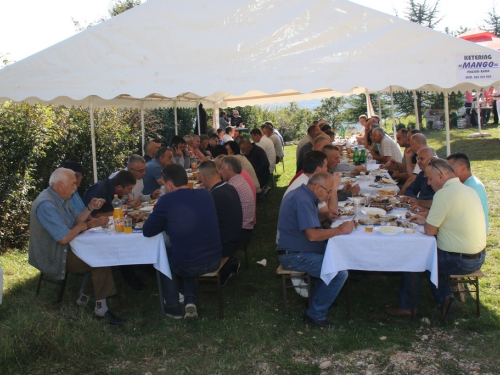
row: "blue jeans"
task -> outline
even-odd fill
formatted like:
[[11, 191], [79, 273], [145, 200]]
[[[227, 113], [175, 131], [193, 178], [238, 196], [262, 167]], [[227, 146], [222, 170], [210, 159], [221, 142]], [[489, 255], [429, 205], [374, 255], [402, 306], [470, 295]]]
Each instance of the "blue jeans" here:
[[340, 271], [328, 285], [323, 282], [320, 277], [324, 254], [318, 253], [293, 253], [291, 254], [279, 256], [279, 261], [284, 269], [299, 271], [305, 272], [310, 275], [312, 284], [311, 289], [312, 302], [306, 312], [309, 317], [316, 320], [322, 320], [326, 319], [328, 313], [328, 309], [335, 300], [340, 292], [348, 276], [348, 271]]
[[[198, 276], [216, 271], [219, 267], [221, 262], [221, 258], [208, 264], [200, 265], [199, 266], [185, 267], [172, 263], [170, 263], [170, 267], [172, 275], [172, 280], [160, 272], [160, 278], [165, 306], [168, 308], [175, 308], [180, 306], [179, 301], [179, 279], [183, 279], [184, 289], [184, 300], [185, 304], [191, 303], [196, 304], [196, 292], [195, 277]], [[171, 248], [167, 248], [167, 254], [170, 262], [171, 258], [170, 254]]]
[[[461, 255], [454, 255], [452, 253], [438, 249], [438, 288], [430, 282], [431, 290], [436, 304], [438, 308], [447, 297], [453, 295], [448, 282], [449, 275], [466, 275], [480, 269], [485, 259], [485, 251], [477, 259], [462, 259]], [[398, 306], [407, 310], [411, 310], [411, 287], [412, 273], [403, 273], [400, 284]], [[418, 308], [419, 273], [415, 273], [415, 294], [414, 309]]]

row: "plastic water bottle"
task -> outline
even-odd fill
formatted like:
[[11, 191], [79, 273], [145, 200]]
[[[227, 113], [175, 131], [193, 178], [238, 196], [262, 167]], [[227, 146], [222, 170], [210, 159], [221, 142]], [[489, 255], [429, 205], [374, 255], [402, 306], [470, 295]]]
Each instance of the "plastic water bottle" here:
[[369, 152], [368, 151], [366, 157], [367, 163], [366, 161], [367, 169], [368, 171], [370, 167], [374, 162], [372, 154]]
[[124, 231], [124, 217], [122, 209], [122, 203], [117, 194], [115, 194], [112, 203], [113, 208], [114, 208], [113, 212], [113, 216], [115, 228], [115, 232], [118, 233], [123, 233]]
[[340, 130], [340, 134], [341, 138], [345, 138], [345, 127], [342, 125], [341, 124]]

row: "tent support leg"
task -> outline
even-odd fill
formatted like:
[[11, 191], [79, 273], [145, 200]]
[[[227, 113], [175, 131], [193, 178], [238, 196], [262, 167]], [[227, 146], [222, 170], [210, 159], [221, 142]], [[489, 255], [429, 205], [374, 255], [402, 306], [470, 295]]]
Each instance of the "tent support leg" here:
[[90, 116], [91, 134], [91, 139], [92, 157], [93, 169], [94, 183], [98, 182], [97, 169], [96, 153], [95, 132], [94, 120], [93, 105], [93, 98], [92, 95], [89, 99]]
[[175, 131], [175, 135], [178, 135], [178, 131], [177, 114], [177, 101], [175, 101], [174, 104], [174, 117]]
[[451, 155], [450, 135], [450, 124], [449, 107], [448, 92], [444, 92], [444, 104], [445, 118], [446, 138], [446, 145], [447, 155]]
[[394, 139], [396, 142], [396, 129], [395, 112], [394, 103], [392, 86], [390, 86], [390, 93], [391, 107], [392, 117], [393, 131]]
[[141, 133], [142, 143], [141, 141], [142, 147], [142, 151], [143, 157], [145, 154], [144, 148], [145, 142], [145, 135], [144, 118], [144, 111], [142, 107], [141, 109]]
[[416, 121], [416, 126], [419, 131], [420, 129], [420, 123], [419, 121], [418, 110], [417, 95], [416, 90], [413, 90], [414, 105]]

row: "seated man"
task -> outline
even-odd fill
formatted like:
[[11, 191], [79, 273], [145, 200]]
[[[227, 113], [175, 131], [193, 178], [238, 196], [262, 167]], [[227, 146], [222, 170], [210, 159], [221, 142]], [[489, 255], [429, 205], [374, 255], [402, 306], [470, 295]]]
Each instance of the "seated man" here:
[[242, 138], [240, 142], [239, 146], [242, 152], [254, 168], [256, 174], [259, 182], [260, 188], [263, 189], [266, 185], [269, 180], [270, 176], [270, 170], [269, 161], [265, 152], [263, 149], [253, 144], [246, 138]]
[[161, 147], [155, 154], [155, 158], [146, 164], [146, 173], [144, 174], [143, 181], [144, 187], [141, 194], [147, 195], [152, 194], [163, 186], [162, 169], [168, 165], [174, 162], [173, 151], [165, 147]]
[[[110, 267], [101, 267], [93, 268], [85, 263], [74, 254], [68, 244], [80, 233], [92, 227], [92, 222], [101, 225], [107, 224], [108, 218], [97, 219], [85, 224], [82, 214], [87, 215], [86, 209], [78, 215], [70, 208], [67, 202], [76, 189], [76, 181], [75, 174], [71, 169], [59, 168], [52, 173], [49, 182], [50, 187], [43, 191], [37, 198], [33, 204], [30, 215], [29, 263], [43, 273], [59, 280], [65, 279], [67, 272], [82, 273], [90, 272], [91, 278], [82, 294], [76, 302], [79, 306], [87, 303], [90, 294], [94, 294], [96, 302], [94, 311], [97, 319], [104, 320], [112, 325], [122, 325], [124, 322], [109, 311], [106, 299], [117, 293]], [[100, 201], [92, 200], [89, 205], [89, 211], [100, 207]]]
[[449, 162], [453, 169], [455, 174], [463, 184], [470, 187], [475, 190], [480, 199], [485, 217], [486, 227], [487, 234], [489, 229], [489, 213], [487, 193], [483, 184], [478, 178], [471, 173], [471, 168], [469, 159], [467, 155], [459, 152], [451, 153], [447, 158], [448, 163]]
[[161, 146], [161, 144], [160, 140], [152, 140], [154, 141], [149, 141], [144, 144], [144, 158], [146, 162], [148, 162], [153, 159], [157, 151]]
[[261, 187], [254, 168], [250, 162], [245, 156], [241, 154], [240, 147], [236, 141], [228, 141], [224, 146], [227, 151], [226, 155], [235, 156], [241, 163], [243, 171], [246, 171], [250, 175], [254, 185], [256, 193], [261, 193]]
[[[190, 159], [190, 155], [188, 150], [188, 146], [184, 138], [176, 135], [172, 137], [170, 145], [170, 149], [173, 155], [173, 161], [187, 169], [191, 167]], [[167, 165], [162, 165], [160, 172], [163, 168]], [[163, 186], [162, 182], [159, 184]]]
[[307, 152], [314, 150], [315, 151], [322, 151], [323, 147], [331, 143], [330, 138], [323, 133], [319, 131], [315, 136], [313, 140], [302, 147], [300, 151], [296, 162], [297, 168], [296, 173], [303, 169], [303, 155]]
[[382, 128], [378, 127], [372, 130], [371, 138], [373, 142], [379, 144], [380, 155], [377, 154], [373, 148], [368, 148], [371, 152], [373, 159], [378, 161], [381, 163], [386, 163], [393, 159], [397, 162], [402, 162], [403, 154], [399, 147], [397, 143], [388, 136], [387, 136]]
[[[427, 219], [417, 214], [412, 218], [413, 222], [424, 225], [425, 234], [431, 236], [437, 236], [438, 258], [438, 287], [431, 283], [430, 284], [436, 305], [441, 308], [440, 322], [445, 322], [455, 318], [458, 308], [458, 303], [455, 299], [448, 283], [449, 275], [465, 275], [480, 269], [485, 260], [486, 230], [484, 214], [478, 194], [471, 188], [461, 183], [454, 173], [452, 166], [443, 159], [430, 159], [424, 170], [432, 189], [436, 192]], [[412, 278], [411, 273], [404, 273], [402, 279], [399, 294], [398, 307], [385, 309], [388, 314], [398, 316], [410, 316]], [[418, 294], [419, 282], [418, 277], [415, 283], [415, 309], [418, 309]]]
[[429, 147], [424, 147], [418, 150], [417, 159], [417, 163], [420, 169], [420, 171], [415, 179], [405, 191], [405, 195], [410, 198], [408, 202], [412, 204], [412, 206], [417, 205], [427, 209], [430, 208], [435, 191], [432, 189], [428, 183], [427, 178], [424, 174], [424, 163], [427, 159], [432, 157], [436, 157], [436, 154], [433, 148]]
[[227, 126], [225, 129], [225, 133], [222, 138], [221, 140], [221, 144], [224, 144], [230, 141], [233, 141], [234, 139], [234, 135], [235, 131], [233, 126]]
[[[143, 194], [144, 185], [143, 178], [145, 176], [147, 168], [146, 165], [146, 160], [140, 155], [133, 154], [128, 157], [127, 167], [122, 170], [130, 171], [136, 180], [136, 183], [131, 193], [132, 198], [126, 203], [133, 207], [139, 207], [143, 201], [144, 202], [148, 201], [151, 199], [157, 199], [160, 195], [160, 191], [161, 190], [157, 189], [150, 194]], [[119, 173], [119, 171], [112, 173], [109, 177], [110, 180]]]
[[240, 242], [248, 241], [251, 236], [255, 222], [256, 210], [256, 205], [255, 198], [252, 192], [250, 185], [241, 174], [242, 172], [241, 162], [234, 156], [228, 156], [223, 158], [220, 167], [220, 171], [223, 180], [233, 186], [237, 190], [240, 200], [242, 208], [243, 218]]
[[296, 160], [300, 159], [299, 158], [300, 151], [305, 145], [313, 140], [316, 134], [320, 132], [320, 127], [319, 129], [318, 121], [314, 121], [313, 124], [308, 127], [307, 132], [307, 133], [299, 142], [296, 149]]
[[[355, 166], [352, 164], [345, 163], [341, 163], [340, 151], [338, 147], [331, 145], [324, 146], [322, 151], [327, 157], [327, 172], [332, 173], [350, 171], [366, 171], [366, 166], [364, 165]], [[345, 201], [349, 197], [355, 196], [360, 193], [360, 188], [359, 184], [352, 185], [349, 183], [344, 185], [342, 189], [337, 191], [337, 197], [338, 201]]]
[[276, 163], [280, 162], [284, 156], [284, 143], [278, 131], [274, 129], [272, 123], [266, 121], [261, 127], [261, 132], [267, 136], [273, 143], [275, 149], [276, 159]]
[[270, 173], [273, 173], [276, 162], [276, 154], [273, 142], [266, 136], [262, 134], [261, 130], [256, 128], [251, 130], [250, 135], [255, 145], [261, 147], [265, 152], [269, 161], [270, 166], [269, 167]]
[[327, 202], [334, 188], [334, 177], [326, 172], [319, 172], [311, 176], [307, 183], [289, 193], [283, 200], [279, 211], [278, 226], [279, 237], [277, 251], [280, 263], [284, 269], [300, 271], [308, 273], [312, 279], [312, 302], [304, 315], [304, 323], [318, 327], [327, 328], [336, 326], [327, 320], [328, 309], [337, 297], [348, 275], [347, 271], [341, 271], [327, 286], [320, 278], [321, 269], [327, 240], [334, 236], [351, 233], [354, 228], [353, 221], [347, 221], [336, 228], [323, 229], [321, 225], [321, 219], [317, 206], [319, 202]]
[[99, 198], [104, 200], [104, 204], [98, 209], [91, 214], [95, 217], [99, 217], [104, 216], [108, 217], [113, 215], [114, 208], [113, 208], [112, 203], [115, 194], [120, 198], [130, 194], [137, 181], [130, 171], [120, 171], [116, 176], [111, 179], [102, 180], [96, 183], [87, 189], [83, 196], [83, 201], [87, 206], [93, 198]]
[[215, 271], [220, 267], [222, 249], [215, 205], [212, 197], [209, 191], [205, 189], [189, 189], [187, 174], [183, 167], [176, 163], [165, 166], [163, 173], [166, 189], [169, 193], [161, 196], [143, 227], [143, 236], [152, 237], [164, 231], [169, 236], [171, 247], [167, 248], [167, 252], [173, 280], [162, 274], [160, 274], [167, 315], [176, 319], [182, 318], [182, 313], [179, 302], [179, 278], [183, 279], [184, 289], [185, 313], [184, 318], [193, 318], [198, 316], [196, 304], [195, 277]]
[[214, 200], [217, 213], [218, 222], [222, 245], [222, 257], [228, 257], [230, 258], [221, 270], [221, 284], [225, 285], [230, 277], [237, 274], [240, 264], [238, 260], [232, 256], [237, 250], [243, 223], [243, 216], [241, 202], [237, 190], [226, 182], [221, 180], [218, 170], [214, 162], [210, 161], [206, 161], [199, 165], [200, 180], [204, 187], [209, 190]]

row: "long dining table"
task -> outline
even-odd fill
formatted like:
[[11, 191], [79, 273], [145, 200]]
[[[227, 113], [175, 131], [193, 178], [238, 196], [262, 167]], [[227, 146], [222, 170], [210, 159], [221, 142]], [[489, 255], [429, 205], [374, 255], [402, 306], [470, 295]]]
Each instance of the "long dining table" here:
[[165, 315], [162, 290], [160, 280], [159, 271], [171, 279], [172, 277], [165, 246], [165, 240], [162, 234], [149, 238], [143, 236], [142, 232], [127, 234], [110, 231], [104, 231], [100, 226], [87, 231], [77, 236], [70, 243], [71, 249], [79, 258], [92, 267], [101, 267], [125, 265], [146, 264], [152, 264], [157, 271], [157, 275], [161, 312], [163, 317]]
[[[438, 272], [437, 245], [435, 237], [423, 234], [423, 226], [419, 224], [414, 233], [409, 234], [404, 232], [389, 236], [375, 231], [366, 233], [364, 226], [361, 225], [350, 234], [333, 237], [328, 240], [324, 257], [321, 273], [321, 278], [327, 285], [336, 276], [339, 271], [346, 270], [378, 271], [389, 272], [420, 272], [429, 271], [431, 283], [438, 286]], [[388, 214], [404, 217], [407, 209], [394, 209]], [[338, 226], [346, 220], [351, 220], [352, 216], [332, 223], [332, 227]]]

